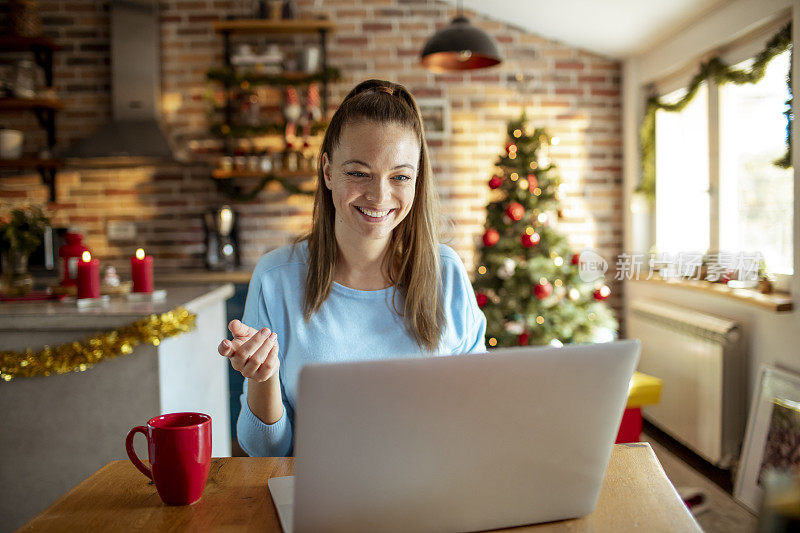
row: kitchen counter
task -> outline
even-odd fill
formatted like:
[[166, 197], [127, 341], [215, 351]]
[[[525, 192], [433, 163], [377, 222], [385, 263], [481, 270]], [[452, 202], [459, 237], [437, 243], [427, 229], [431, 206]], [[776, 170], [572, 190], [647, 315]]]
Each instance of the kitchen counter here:
[[254, 267], [243, 267], [235, 270], [227, 271], [213, 271], [201, 269], [170, 270], [162, 271], [155, 271], [154, 278], [158, 283], [171, 284], [188, 284], [221, 283], [249, 284]]
[[[206, 307], [210, 302], [227, 299], [234, 294], [232, 284], [217, 285], [209, 283], [202, 284], [194, 283], [190, 285], [172, 285], [156, 287], [166, 289], [166, 300], [159, 302], [142, 302], [128, 301], [126, 296], [122, 295], [111, 296], [107, 305], [88, 308], [78, 308], [74, 300], [21, 302], [0, 302], [0, 337], [3, 341], [2, 349], [21, 349], [21, 347], [9, 348], [3, 336], [5, 332], [55, 330], [94, 329], [92, 330], [112, 329], [125, 325], [154, 313], [158, 314], [166, 312], [180, 306], [187, 308], [190, 312]], [[31, 338], [26, 335], [25, 342], [29, 342]]]
[[[38, 513], [64, 492], [110, 461], [126, 459], [125, 438], [129, 430], [162, 413], [188, 411], [202, 412], [212, 416], [212, 455], [229, 456], [231, 451], [228, 361], [217, 353], [216, 347], [226, 334], [226, 300], [234, 294], [234, 285], [228, 283], [212, 285], [161, 285], [168, 291], [164, 302], [128, 302], [125, 297], [112, 296], [107, 306], [80, 310], [74, 302], [0, 303], [0, 350], [24, 351], [29, 348], [36, 352], [44, 347], [84, 340], [99, 332], [118, 329], [154, 313], [159, 314], [181, 306], [196, 315], [194, 330], [164, 339], [156, 346], [145, 343], [137, 345], [130, 354], [104, 360], [81, 372], [35, 377], [18, 377], [8, 382], [0, 382], [0, 502], [0, 532], [14, 530]], [[145, 439], [137, 435], [135, 446], [141, 457], [147, 457]]]

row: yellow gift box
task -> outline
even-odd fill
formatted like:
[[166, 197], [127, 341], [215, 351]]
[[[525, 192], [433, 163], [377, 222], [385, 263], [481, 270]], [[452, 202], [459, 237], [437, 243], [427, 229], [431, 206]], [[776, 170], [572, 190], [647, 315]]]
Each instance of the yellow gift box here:
[[658, 378], [636, 371], [633, 375], [630, 382], [626, 408], [633, 408], [640, 407], [644, 405], [656, 404], [659, 403], [662, 386], [662, 380]]

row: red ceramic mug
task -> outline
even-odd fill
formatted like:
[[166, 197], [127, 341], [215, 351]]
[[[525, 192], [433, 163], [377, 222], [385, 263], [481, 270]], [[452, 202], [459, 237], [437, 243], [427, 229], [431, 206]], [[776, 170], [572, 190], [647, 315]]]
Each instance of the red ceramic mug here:
[[[185, 505], [193, 503], [201, 497], [209, 473], [212, 445], [211, 416], [200, 413], [183, 412], [166, 414], [152, 418], [148, 421], [147, 426], [136, 426], [127, 434], [126, 447], [129, 458], [140, 471], [154, 482], [161, 499], [168, 505]], [[137, 432], [143, 433], [147, 439], [150, 468], [143, 464], [133, 448], [133, 439]]]

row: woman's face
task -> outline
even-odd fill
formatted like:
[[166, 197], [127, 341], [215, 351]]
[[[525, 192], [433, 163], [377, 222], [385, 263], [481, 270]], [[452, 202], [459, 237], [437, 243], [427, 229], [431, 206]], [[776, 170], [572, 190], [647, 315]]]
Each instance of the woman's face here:
[[420, 151], [420, 145], [412, 129], [396, 124], [381, 124], [373, 122], [358, 122], [344, 126], [337, 146], [333, 154], [324, 153], [322, 159], [325, 184], [331, 191], [336, 212], [335, 233], [338, 239], [345, 239], [354, 242], [364, 239], [388, 240], [392, 231], [407, 215], [411, 209], [415, 193]]

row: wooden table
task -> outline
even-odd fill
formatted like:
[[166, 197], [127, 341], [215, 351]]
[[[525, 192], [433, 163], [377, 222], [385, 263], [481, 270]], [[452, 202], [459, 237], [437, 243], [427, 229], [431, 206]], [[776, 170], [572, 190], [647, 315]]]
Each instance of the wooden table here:
[[[23, 527], [20, 531], [122, 531], [131, 530], [154, 531], [180, 530], [201, 531], [281, 531], [267, 485], [267, 478], [294, 474], [294, 458], [214, 458], [203, 498], [191, 506], [171, 507], [162, 503], [153, 485], [128, 461], [111, 462], [74, 488]], [[615, 444], [596, 510], [587, 517], [518, 528], [507, 531], [631, 531], [701, 531], [665, 475], [648, 443]]]

